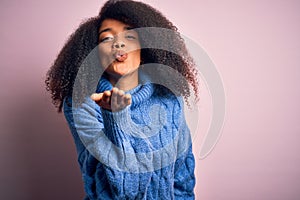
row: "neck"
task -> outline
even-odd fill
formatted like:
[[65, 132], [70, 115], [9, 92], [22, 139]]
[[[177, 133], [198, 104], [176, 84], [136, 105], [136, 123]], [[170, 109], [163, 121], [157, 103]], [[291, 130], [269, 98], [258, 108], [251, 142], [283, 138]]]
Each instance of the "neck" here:
[[121, 90], [126, 91], [128, 91], [138, 86], [139, 81], [138, 80], [138, 73], [135, 73], [131, 74], [125, 75], [121, 77], [116, 77], [110, 76], [109, 79], [110, 83], [115, 87], [116, 87]]

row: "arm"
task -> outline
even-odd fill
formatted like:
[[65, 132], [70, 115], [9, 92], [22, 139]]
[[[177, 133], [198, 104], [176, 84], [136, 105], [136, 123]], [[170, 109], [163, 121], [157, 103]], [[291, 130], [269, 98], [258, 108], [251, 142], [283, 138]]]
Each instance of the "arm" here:
[[74, 122], [72, 110], [72, 102], [71, 98], [68, 97], [64, 99], [63, 105], [63, 109], [64, 115], [69, 127], [71, 133], [73, 137], [77, 152], [78, 156], [83, 152], [85, 148], [79, 137], [79, 136], [77, 133]]
[[192, 142], [191, 138], [190, 131], [186, 123], [183, 110], [183, 103], [182, 99], [179, 99], [179, 106], [178, 110], [173, 113], [180, 112], [177, 114], [179, 120], [178, 124], [179, 124], [178, 130], [180, 135], [180, 138], [178, 142], [178, 155], [177, 159], [175, 163], [174, 176], [174, 195], [176, 200], [186, 200], [195, 198], [194, 194], [195, 180], [194, 170], [195, 168], [195, 161], [194, 156], [192, 150]]
[[175, 198], [176, 200], [183, 199], [181, 200], [194, 199], [194, 195], [195, 177], [194, 172], [195, 162], [194, 157], [192, 151], [192, 146], [190, 146], [185, 155], [184, 155], [176, 161], [175, 166], [174, 192]]
[[[101, 110], [100, 108], [94, 101], [87, 97], [83, 103], [77, 107], [72, 106], [72, 101], [70, 97], [65, 99], [64, 104], [64, 113], [75, 142], [78, 155], [78, 160], [81, 167], [83, 162], [84, 158], [81, 157], [82, 152], [87, 149], [92, 155], [104, 164], [108, 165], [108, 166], [116, 164], [116, 160], [109, 159], [109, 157], [119, 158], [119, 163], [122, 163], [124, 155], [123, 149], [127, 148], [128, 149], [132, 148], [128, 143], [123, 141], [128, 141], [128, 135], [118, 128], [118, 124], [114, 122], [114, 119], [118, 119], [123, 123], [121, 124], [126, 124], [127, 119], [130, 115], [128, 114], [129, 110], [130, 109], [126, 108], [118, 112], [111, 112], [107, 110]], [[122, 155], [119, 157], [116, 155]]]

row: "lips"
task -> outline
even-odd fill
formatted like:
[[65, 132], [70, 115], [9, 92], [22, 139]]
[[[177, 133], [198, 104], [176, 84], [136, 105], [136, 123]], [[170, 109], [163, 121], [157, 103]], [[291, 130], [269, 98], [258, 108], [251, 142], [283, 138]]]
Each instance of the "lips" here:
[[120, 62], [124, 62], [126, 60], [128, 56], [126, 52], [124, 51], [118, 51], [113, 54], [113, 55], [116, 61]]

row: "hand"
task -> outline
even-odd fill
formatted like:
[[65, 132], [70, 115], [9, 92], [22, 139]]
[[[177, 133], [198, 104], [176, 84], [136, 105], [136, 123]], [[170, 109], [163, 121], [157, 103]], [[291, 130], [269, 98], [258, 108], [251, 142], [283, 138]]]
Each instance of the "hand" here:
[[129, 94], [124, 94], [126, 93], [122, 90], [117, 89], [119, 88], [114, 87], [110, 92], [109, 90], [102, 92], [104, 93], [95, 93], [91, 95], [91, 99], [95, 101], [98, 105], [104, 109], [109, 110], [115, 112], [119, 111], [123, 109], [127, 106], [131, 104], [131, 95]]

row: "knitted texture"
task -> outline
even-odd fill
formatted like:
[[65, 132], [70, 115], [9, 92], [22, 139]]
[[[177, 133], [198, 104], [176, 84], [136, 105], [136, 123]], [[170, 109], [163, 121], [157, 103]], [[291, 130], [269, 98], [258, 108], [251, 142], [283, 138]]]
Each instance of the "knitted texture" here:
[[[67, 97], [64, 102], [64, 113], [74, 139], [78, 155], [78, 161], [82, 174], [87, 199], [164, 199], [168, 200], [177, 199], [194, 199], [194, 191], [195, 181], [194, 170], [195, 164], [191, 142], [190, 133], [185, 121], [183, 111], [183, 104], [182, 99], [170, 93], [162, 97], [158, 92], [157, 86], [151, 83], [144, 83], [127, 92], [132, 95], [132, 104], [121, 111], [113, 112], [102, 109], [93, 101], [87, 97], [83, 103], [78, 107], [72, 107], [72, 97]], [[101, 92], [113, 89], [108, 80], [102, 78], [97, 87], [97, 92]]]

